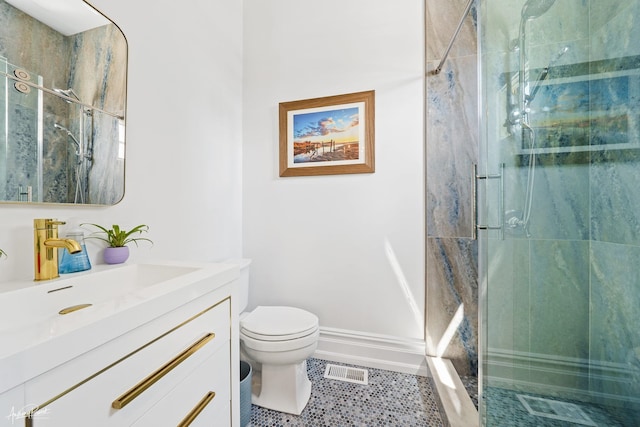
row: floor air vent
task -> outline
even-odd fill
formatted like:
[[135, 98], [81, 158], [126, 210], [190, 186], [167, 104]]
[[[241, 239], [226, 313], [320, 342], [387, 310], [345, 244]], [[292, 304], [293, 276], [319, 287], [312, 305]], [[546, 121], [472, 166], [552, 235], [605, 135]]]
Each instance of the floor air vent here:
[[582, 425], [598, 427], [582, 410], [578, 405], [571, 403], [524, 395], [517, 394], [517, 397], [530, 414], [553, 419], [570, 422]]
[[361, 384], [368, 385], [368, 370], [364, 369], [337, 365], [331, 364], [327, 364], [325, 370], [324, 377], [326, 378]]

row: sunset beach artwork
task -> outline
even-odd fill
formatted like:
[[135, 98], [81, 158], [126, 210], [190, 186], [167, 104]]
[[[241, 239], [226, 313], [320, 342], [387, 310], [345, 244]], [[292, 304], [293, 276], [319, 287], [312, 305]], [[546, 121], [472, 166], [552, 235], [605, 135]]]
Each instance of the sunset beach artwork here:
[[357, 162], [360, 156], [359, 143], [361, 139], [359, 121], [360, 106], [343, 106], [338, 109], [316, 111], [297, 114], [292, 114], [293, 136], [293, 163], [349, 161]]
[[280, 162], [281, 176], [357, 173], [373, 172], [373, 91], [285, 103], [280, 103]]

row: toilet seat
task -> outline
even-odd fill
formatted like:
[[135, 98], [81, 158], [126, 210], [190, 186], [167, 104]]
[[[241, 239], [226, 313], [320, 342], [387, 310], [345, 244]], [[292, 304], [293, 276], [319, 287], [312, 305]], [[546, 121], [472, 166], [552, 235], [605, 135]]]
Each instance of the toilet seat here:
[[282, 306], [259, 306], [240, 321], [240, 334], [255, 340], [266, 341], [285, 341], [294, 340], [312, 335], [318, 330], [319, 326], [318, 318], [313, 314], [299, 308]]
[[293, 352], [304, 349], [313, 347], [314, 350], [317, 345], [319, 334], [319, 328], [304, 337], [289, 339], [284, 339], [276, 341], [272, 340], [265, 340], [252, 338], [241, 331], [240, 334], [240, 339], [243, 346], [253, 350], [269, 353], [274, 353]]
[[240, 331], [242, 336], [251, 338], [255, 340], [274, 342], [294, 340], [296, 339], [303, 338], [314, 333], [314, 332], [318, 330], [318, 326], [304, 331], [293, 334], [283, 335], [264, 335], [253, 332], [243, 328], [242, 327]]

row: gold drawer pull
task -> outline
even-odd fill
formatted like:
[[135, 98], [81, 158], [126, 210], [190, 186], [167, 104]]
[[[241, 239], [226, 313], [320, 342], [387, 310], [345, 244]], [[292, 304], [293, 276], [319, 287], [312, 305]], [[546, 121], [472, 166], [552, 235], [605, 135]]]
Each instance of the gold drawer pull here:
[[187, 415], [178, 425], [178, 427], [188, 427], [197, 417], [213, 399], [215, 397], [216, 393], [210, 390]]
[[80, 304], [68, 307], [65, 308], [59, 311], [59, 314], [62, 315], [68, 314], [88, 307], [92, 306], [92, 304], [88, 303], [84, 304]]
[[190, 356], [200, 349], [214, 338], [215, 338], [215, 333], [208, 333], [207, 335], [183, 351], [170, 361], [144, 379], [122, 395], [112, 402], [112, 408], [117, 409], [121, 409], [132, 401], [150, 387], [176, 367]]

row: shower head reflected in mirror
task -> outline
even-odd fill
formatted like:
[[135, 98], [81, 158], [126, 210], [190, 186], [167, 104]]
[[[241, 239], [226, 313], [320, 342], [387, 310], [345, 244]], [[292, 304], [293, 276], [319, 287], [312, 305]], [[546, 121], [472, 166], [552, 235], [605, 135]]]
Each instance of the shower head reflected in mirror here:
[[77, 160], [75, 168], [75, 194], [74, 203], [85, 203], [86, 184], [85, 182], [87, 178], [87, 165], [91, 160], [91, 154], [86, 154], [83, 146], [70, 130], [56, 122], [54, 125], [55, 128], [66, 133], [76, 147], [75, 153], [77, 157]]
[[65, 127], [55, 122], [54, 126], [55, 128], [63, 131], [67, 133], [67, 134], [72, 140], [76, 147], [76, 153], [77, 155], [81, 155], [82, 148], [79, 142], [76, 138], [71, 131], [70, 131]]
[[539, 17], [548, 11], [551, 6], [555, 3], [555, 0], [528, 0], [524, 5], [522, 9], [521, 14], [523, 20], [530, 20], [535, 19]]

